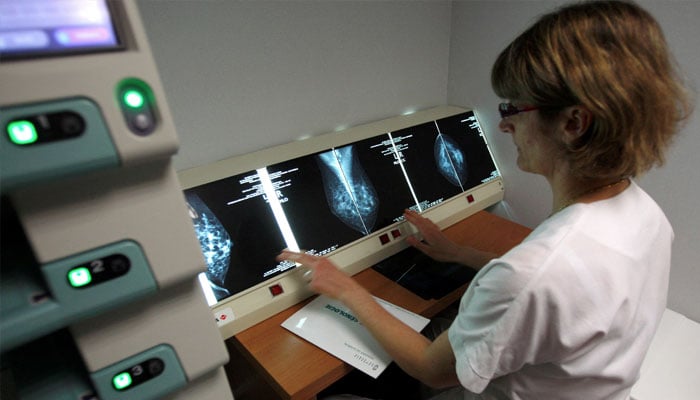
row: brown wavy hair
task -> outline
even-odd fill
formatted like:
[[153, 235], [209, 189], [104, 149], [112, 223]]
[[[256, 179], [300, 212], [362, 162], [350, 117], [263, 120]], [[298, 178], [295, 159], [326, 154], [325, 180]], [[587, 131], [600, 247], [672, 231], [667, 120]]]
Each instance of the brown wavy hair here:
[[581, 104], [593, 113], [593, 121], [588, 131], [575, 142], [564, 146], [573, 172], [582, 178], [616, 178], [638, 175], [665, 162], [664, 155], [674, 136], [693, 111], [692, 101], [670, 53], [660, 26], [648, 12], [633, 3], [624, 1], [591, 1], [566, 6], [543, 16], [502, 51], [494, 64], [491, 77], [492, 87], [499, 97], [537, 106], [544, 121], [550, 120], [566, 107]]

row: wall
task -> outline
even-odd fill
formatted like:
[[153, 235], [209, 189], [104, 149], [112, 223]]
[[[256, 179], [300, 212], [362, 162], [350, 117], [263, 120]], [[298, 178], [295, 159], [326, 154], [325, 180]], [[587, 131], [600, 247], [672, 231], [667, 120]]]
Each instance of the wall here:
[[[545, 180], [539, 176], [520, 172], [515, 164], [515, 150], [509, 135], [500, 133], [497, 128], [498, 120], [496, 106], [499, 100], [490, 88], [490, 68], [498, 53], [514, 38], [541, 14], [554, 8], [563, 1], [457, 1], [453, 4], [448, 100], [449, 104], [473, 106], [479, 113], [505, 180], [507, 206], [499, 211], [515, 220], [531, 227], [536, 225], [550, 213], [551, 193]], [[697, 110], [692, 119], [679, 135], [668, 156], [667, 165], [652, 171], [638, 181], [665, 211], [675, 230], [674, 255], [669, 294], [669, 308], [681, 313], [696, 321], [700, 321], [700, 269], [698, 263], [700, 236], [700, 214], [695, 201], [700, 195], [700, 175], [697, 171], [700, 161], [696, 154], [700, 146], [700, 110]], [[700, 83], [700, 29], [700, 1], [640, 1], [660, 22], [670, 45], [682, 69], [696, 89]]]
[[187, 0], [183, 1], [139, 0], [139, 6], [180, 137], [181, 149], [175, 160], [176, 169], [185, 169], [295, 140], [303, 136], [327, 133], [337, 129], [398, 115], [411, 109], [422, 109], [446, 103], [450, 8], [448, 1], [384, 1], [380, 2]]

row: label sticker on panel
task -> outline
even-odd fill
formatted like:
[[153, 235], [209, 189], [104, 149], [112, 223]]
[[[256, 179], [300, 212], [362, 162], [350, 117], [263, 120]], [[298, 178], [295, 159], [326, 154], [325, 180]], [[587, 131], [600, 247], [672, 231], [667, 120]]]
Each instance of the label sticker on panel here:
[[217, 326], [221, 326], [231, 322], [235, 319], [235, 316], [232, 309], [228, 307], [221, 310], [215, 311], [214, 314], [217, 325]]

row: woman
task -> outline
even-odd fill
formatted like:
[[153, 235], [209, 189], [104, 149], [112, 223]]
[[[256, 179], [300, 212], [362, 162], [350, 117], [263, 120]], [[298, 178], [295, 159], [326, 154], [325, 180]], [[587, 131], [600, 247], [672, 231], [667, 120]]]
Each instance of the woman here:
[[511, 100], [499, 106], [502, 118], [498, 128], [511, 135], [518, 150], [518, 168], [544, 176], [552, 188], [552, 213], [525, 241], [501, 257], [456, 245], [447, 240], [432, 222], [408, 210], [404, 216], [422, 232], [423, 242], [409, 237], [409, 243], [437, 260], [459, 262], [479, 271], [461, 301], [458, 315], [448, 330], [432, 341], [414, 332], [384, 311], [366, 290], [324, 258], [284, 251], [279, 258], [301, 262], [312, 271], [311, 289], [345, 302], [406, 373], [435, 388], [462, 384], [464, 398], [509, 399], [627, 399], [665, 307], [673, 230], [660, 208], [632, 179], [660, 163], [680, 123], [689, 116], [691, 107], [670, 58], [660, 26], [647, 12], [630, 2], [604, 1], [571, 5], [544, 16], [511, 43], [499, 56], [492, 69], [492, 86], [499, 97]]

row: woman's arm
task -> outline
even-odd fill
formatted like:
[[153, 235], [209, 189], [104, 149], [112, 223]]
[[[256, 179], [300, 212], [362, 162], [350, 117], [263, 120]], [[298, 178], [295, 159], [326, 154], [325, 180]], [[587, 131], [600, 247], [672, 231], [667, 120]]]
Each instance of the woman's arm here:
[[277, 259], [301, 263], [311, 271], [310, 288], [317, 292], [342, 301], [355, 315], [377, 340], [392, 358], [405, 372], [429, 386], [438, 387], [454, 386], [459, 383], [456, 375], [454, 354], [445, 332], [434, 341], [428, 339], [408, 326], [385, 310], [381, 305], [377, 303], [370, 293], [352, 278], [339, 269], [328, 259], [307, 254], [283, 251]]
[[405, 372], [429, 386], [434, 387], [442, 387], [453, 386], [459, 383], [456, 375], [454, 354], [448, 340], [445, 332], [432, 342], [427, 338], [406, 325], [389, 313], [373, 299], [371, 295], [363, 289], [345, 293], [343, 301], [355, 314], [362, 323], [373, 335], [392, 358]]

